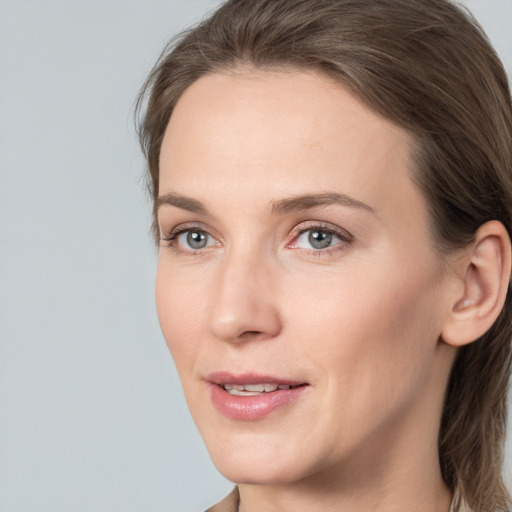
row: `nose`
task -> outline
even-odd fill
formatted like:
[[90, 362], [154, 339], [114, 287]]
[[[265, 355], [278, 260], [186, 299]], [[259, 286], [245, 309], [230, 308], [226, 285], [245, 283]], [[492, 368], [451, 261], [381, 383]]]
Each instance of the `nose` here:
[[215, 290], [212, 297], [210, 325], [213, 336], [222, 341], [230, 343], [237, 343], [249, 340], [265, 340], [270, 339], [278, 335], [282, 328], [276, 292], [276, 280], [270, 264], [266, 263], [263, 258], [252, 255], [240, 256], [234, 255], [222, 263], [222, 267], [217, 275]]

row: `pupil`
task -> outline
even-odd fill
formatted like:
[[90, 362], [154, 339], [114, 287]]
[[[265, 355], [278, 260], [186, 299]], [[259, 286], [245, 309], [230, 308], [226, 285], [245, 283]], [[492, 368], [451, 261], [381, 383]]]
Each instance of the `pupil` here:
[[189, 232], [187, 236], [187, 242], [190, 247], [194, 249], [200, 249], [205, 247], [206, 245], [206, 234], [202, 232]]
[[317, 249], [321, 249], [327, 247], [331, 244], [333, 235], [331, 233], [319, 231], [312, 231], [309, 235], [309, 242], [311, 246]]

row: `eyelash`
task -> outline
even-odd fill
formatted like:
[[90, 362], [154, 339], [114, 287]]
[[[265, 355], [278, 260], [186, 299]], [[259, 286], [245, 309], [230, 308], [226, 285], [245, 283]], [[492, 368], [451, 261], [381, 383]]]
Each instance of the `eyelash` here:
[[[305, 253], [316, 256], [328, 255], [345, 249], [347, 245], [353, 241], [353, 236], [344, 229], [338, 228], [326, 223], [312, 222], [311, 224], [299, 226], [292, 233], [292, 241], [286, 244], [286, 248], [295, 248], [292, 245], [296, 243], [300, 236], [311, 231], [317, 231], [335, 236], [341, 240], [338, 244], [321, 249], [313, 249], [297, 248], [295, 249]], [[182, 224], [172, 229], [167, 235], [160, 237], [160, 247], [172, 249], [175, 253], [190, 256], [198, 256], [204, 254], [209, 247], [198, 249], [181, 249], [177, 243], [180, 236], [188, 232], [198, 232], [205, 233], [214, 240], [216, 240], [207, 230], [196, 224]]]
[[171, 230], [170, 230], [168, 234], [160, 238], [159, 246], [171, 249], [177, 254], [183, 254], [189, 256], [198, 256], [205, 253], [205, 248], [196, 250], [192, 249], [186, 249], [186, 250], [179, 248], [178, 239], [182, 234], [189, 232], [197, 232], [206, 233], [209, 237], [214, 238], [208, 232], [207, 230], [196, 224], [181, 224]]
[[353, 236], [348, 231], [323, 222], [313, 222], [306, 225], [302, 225], [296, 228], [292, 236], [292, 241], [286, 245], [293, 248], [293, 244], [297, 243], [300, 236], [306, 233], [317, 231], [338, 237], [340, 242], [328, 247], [321, 249], [310, 248], [312, 249], [296, 248], [300, 251], [309, 255], [318, 256], [318, 257], [335, 253], [339, 251], [343, 251], [353, 240]]

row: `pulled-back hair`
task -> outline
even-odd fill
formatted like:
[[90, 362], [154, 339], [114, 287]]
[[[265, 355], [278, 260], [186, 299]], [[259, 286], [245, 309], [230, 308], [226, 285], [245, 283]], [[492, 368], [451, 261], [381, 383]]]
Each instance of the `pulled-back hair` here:
[[[415, 140], [413, 177], [429, 204], [433, 240], [441, 255], [462, 248], [471, 243], [478, 228], [487, 221], [498, 220], [512, 233], [512, 105], [506, 73], [481, 28], [468, 12], [448, 0], [229, 0], [196, 27], [182, 34], [168, 45], [145, 84], [138, 101], [140, 141], [148, 161], [151, 194], [154, 202], [153, 232], [157, 238], [156, 210], [159, 187], [159, 154], [164, 133], [176, 103], [186, 88], [199, 78], [209, 73], [236, 70], [242, 65], [264, 70], [297, 68], [319, 72], [348, 89], [373, 111], [410, 132]], [[501, 476], [506, 418], [506, 395], [511, 361], [512, 317], [512, 299], [509, 285], [505, 306], [492, 328], [477, 341], [459, 349], [446, 392], [439, 437], [439, 461], [444, 480], [476, 512], [488, 512], [508, 509], [510, 498]]]

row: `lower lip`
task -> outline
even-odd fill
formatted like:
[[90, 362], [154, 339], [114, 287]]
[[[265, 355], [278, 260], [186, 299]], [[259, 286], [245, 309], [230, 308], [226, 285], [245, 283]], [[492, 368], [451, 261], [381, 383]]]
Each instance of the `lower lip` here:
[[212, 401], [217, 410], [230, 419], [246, 421], [252, 421], [264, 418], [277, 409], [291, 403], [299, 398], [310, 386], [305, 385], [285, 390], [279, 390], [254, 396], [239, 396], [230, 394], [220, 386], [216, 384], [210, 384], [210, 389]]

